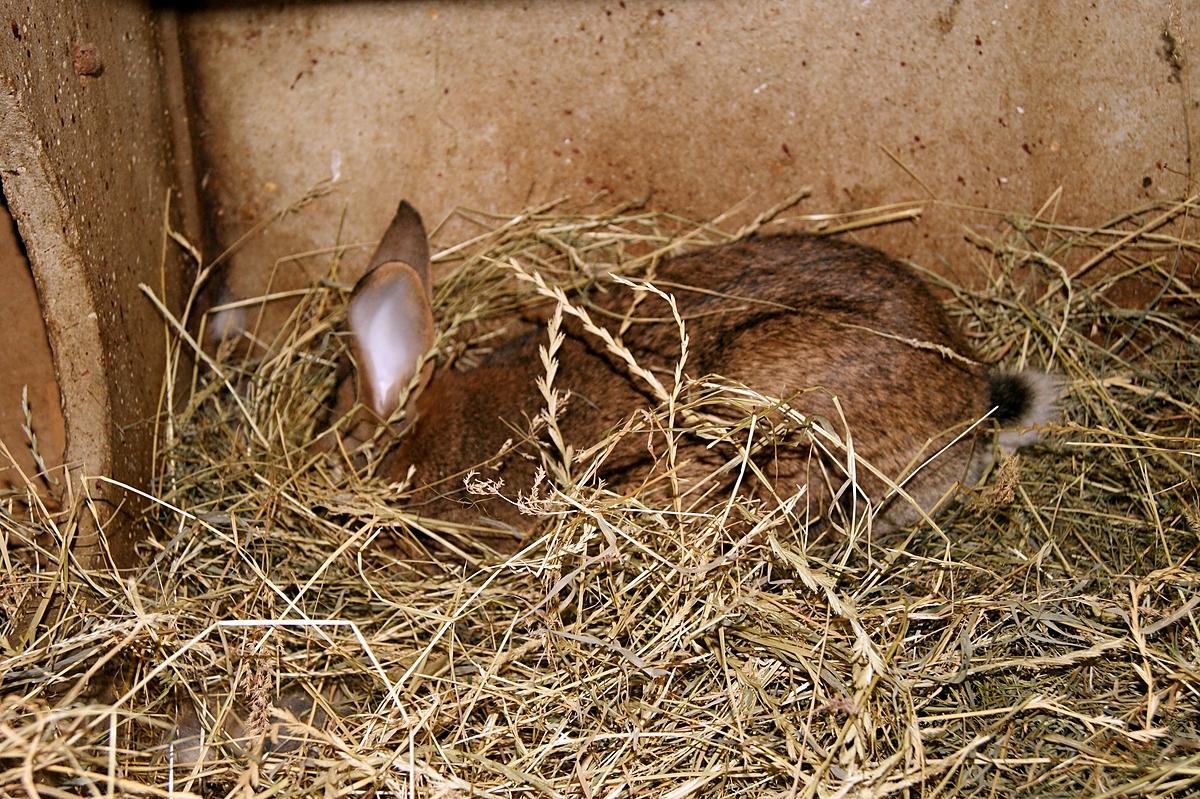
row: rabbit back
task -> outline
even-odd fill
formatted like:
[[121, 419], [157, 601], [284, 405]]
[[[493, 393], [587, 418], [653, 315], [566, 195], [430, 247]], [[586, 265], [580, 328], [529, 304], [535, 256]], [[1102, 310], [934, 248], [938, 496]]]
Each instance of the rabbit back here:
[[[806, 490], [803, 508], [810, 520], [828, 518], [831, 511], [884, 497], [895, 481], [909, 477], [904, 489], [927, 510], [958, 480], [973, 480], [988, 461], [974, 436], [968, 436], [910, 477], [912, 471], [988, 411], [988, 378], [934, 297], [911, 270], [872, 249], [841, 241], [801, 235], [776, 235], [719, 246], [662, 262], [650, 280], [675, 296], [689, 339], [686, 373], [692, 376], [718, 375], [785, 402], [800, 413], [819, 417], [841, 441], [850, 440], [854, 453], [802, 434], [756, 455], [756, 463], [769, 480], [753, 487], [762, 497]], [[432, 515], [463, 521], [487, 517], [520, 528], [521, 515], [504, 500], [468, 498], [461, 487], [464, 473], [495, 455], [507, 441], [518, 442], [506, 455], [481, 469], [481, 476], [502, 476], [507, 496], [530, 488], [537, 465], [535, 446], [519, 444], [543, 401], [534, 383], [541, 370], [537, 350], [545, 335], [533, 329], [502, 344], [472, 370], [441, 370], [416, 400], [417, 423], [385, 463], [384, 471], [396, 477], [416, 465], [418, 481], [425, 486], [416, 505]], [[576, 323], [568, 323], [555, 387], [571, 396], [558, 422], [567, 442], [588, 447], [637, 410], [658, 404], [645, 383]], [[640, 303], [621, 339], [642, 366], [653, 370], [667, 388], [681, 351], [679, 329], [664, 302], [650, 297]], [[617, 490], [635, 487], [647, 478], [665, 443], [644, 433], [625, 436], [600, 475]], [[708, 449], [704, 440], [683, 438], [675, 465], [676, 483], [686, 490], [736, 454], [727, 448]], [[630, 308], [633, 292], [613, 285], [597, 301], [593, 319], [621, 317]], [[921, 514], [902, 500], [888, 517], [901, 524]], [[845, 490], [851, 472], [858, 490]]]

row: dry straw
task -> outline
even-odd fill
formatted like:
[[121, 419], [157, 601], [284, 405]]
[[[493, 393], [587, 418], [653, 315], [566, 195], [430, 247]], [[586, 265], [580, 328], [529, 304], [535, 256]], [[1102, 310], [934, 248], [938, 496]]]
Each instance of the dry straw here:
[[[899, 534], [808, 534], [797, 521], [804, 503], [781, 486], [774, 507], [737, 493], [700, 514], [686, 503], [612, 494], [589, 478], [613, 442], [570, 453], [556, 434], [553, 329], [529, 380], [542, 379], [546, 479], [537, 497], [519, 497], [538, 532], [511, 558], [488, 551], [483, 537], [406, 511], [406, 490], [309, 446], [324, 428], [344, 345], [338, 334], [347, 290], [338, 273], [341, 247], [322, 254], [329, 278], [303, 296], [286, 331], [245, 358], [226, 352], [185, 372], [190, 342], [176, 334], [170, 370], [140, 572], [124, 576], [72, 560], [69, 545], [86, 502], [66, 501], [63, 512], [14, 496], [3, 512], [5, 651], [0, 662], [0, 792], [4, 795], [139, 795], [503, 797], [1182, 796], [1200, 792], [1200, 643], [1197, 546], [1200, 542], [1200, 346], [1193, 203], [1141, 208], [1092, 228], [1059, 225], [1047, 214], [1002, 220], [974, 212], [981, 284], [972, 289], [935, 278], [984, 361], [1055, 370], [1064, 380], [1062, 417], [1045, 444], [997, 466], [982, 489], [965, 491], [950, 513]], [[585, 300], [610, 271], [651, 281], [660, 257], [730, 238], [718, 228], [628, 206], [584, 214], [546, 205], [510, 219], [461, 210], [452, 221], [477, 232], [439, 255], [437, 358], [469, 366], [528, 306], [549, 296], [562, 314], [589, 312], [597, 327], [619, 332], [621, 320], [600, 319]], [[672, 413], [677, 432], [746, 445], [779, 421], [745, 414], [763, 399], [712, 379], [686, 396], [658, 384], [659, 406], [638, 409], [637, 426]], [[842, 230], [916, 215], [909, 205], [844, 217], [791, 217], [792, 222]]]

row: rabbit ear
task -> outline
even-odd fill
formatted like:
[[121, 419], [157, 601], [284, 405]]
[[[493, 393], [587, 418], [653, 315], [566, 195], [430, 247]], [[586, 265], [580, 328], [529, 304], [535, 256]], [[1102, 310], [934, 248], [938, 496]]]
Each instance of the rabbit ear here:
[[391, 261], [378, 266], [365, 276], [356, 287], [348, 306], [348, 324], [352, 337], [352, 347], [357, 368], [360, 400], [381, 419], [387, 420], [398, 406], [400, 394], [412, 378], [424, 353], [433, 345], [434, 327], [427, 290], [416, 270], [406, 263]]
[[401, 391], [408, 385], [423, 355], [433, 343], [434, 331], [431, 306], [430, 256], [427, 238], [420, 215], [407, 201], [402, 201], [370, 261], [366, 275], [359, 281], [350, 300], [348, 318], [357, 370], [360, 400], [384, 421], [397, 409]]
[[418, 277], [427, 297], [431, 299], [430, 262], [430, 254], [427, 236], [420, 215], [406, 200], [402, 200], [387, 230], [378, 245], [368, 265], [368, 274], [388, 262], [400, 262], [409, 265]]

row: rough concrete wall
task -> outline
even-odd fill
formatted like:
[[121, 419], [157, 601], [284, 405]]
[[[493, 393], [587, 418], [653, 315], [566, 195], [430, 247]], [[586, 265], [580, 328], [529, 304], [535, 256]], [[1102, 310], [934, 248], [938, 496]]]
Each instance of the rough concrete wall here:
[[[164, 357], [163, 322], [137, 287], [139, 282], [166, 289], [170, 303], [179, 304], [180, 264], [171, 257], [162, 272], [163, 210], [173, 179], [169, 126], [162, 97], [155, 20], [147, 3], [23, 2], [0, 0], [0, 181], [26, 246], [40, 296], [59, 382], [67, 428], [67, 460], [83, 477], [104, 474], [140, 486], [149, 478], [151, 446]], [[88, 486], [103, 501], [97, 509], [102, 518], [130, 497], [94, 482]], [[76, 543], [83, 554], [95, 554], [94, 540]], [[118, 558], [128, 554], [124, 537], [114, 542]]]
[[[456, 204], [502, 211], [561, 195], [582, 198], [604, 188], [620, 199], [652, 195], [654, 205], [707, 218], [741, 202], [758, 211], [806, 184], [815, 189], [802, 211], [848, 210], [906, 199], [931, 199], [1006, 210], [1035, 210], [1061, 185], [1060, 217], [1093, 221], [1154, 199], [1179, 196], [1193, 180], [1189, 154], [1200, 146], [1195, 41], [1200, 34], [1199, 0], [1089, 4], [943, 0], [907, 3], [652, 2], [613, 0], [606, 2], [474, 2], [221, 4], [186, 15], [185, 28], [210, 205], [224, 245], [335, 170], [346, 183], [338, 196], [250, 241], [240, 253], [238, 293], [252, 293], [280, 256], [330, 244], [349, 205], [342, 241], [363, 242], [377, 237], [399, 196], [407, 196], [435, 220]], [[959, 273], [972, 269], [961, 233], [962, 215], [946, 205], [929, 208], [923, 220], [865, 234], [893, 251]], [[295, 285], [318, 274], [321, 262], [281, 264], [281, 285]], [[1163, 30], [1169, 19], [1187, 57], [1179, 69], [1165, 52]], [[361, 251], [346, 258], [351, 269], [366, 261]]]

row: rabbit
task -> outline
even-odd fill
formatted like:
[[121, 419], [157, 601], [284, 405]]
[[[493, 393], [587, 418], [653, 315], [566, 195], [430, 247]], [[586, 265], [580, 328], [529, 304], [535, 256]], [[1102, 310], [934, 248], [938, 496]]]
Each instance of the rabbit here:
[[[766, 479], [752, 489], [763, 499], [804, 492], [794, 510], [803, 522], [824, 524], [873, 502], [875, 529], [893, 529], [926, 516], [961, 483], [978, 481], [997, 450], [978, 423], [986, 417], [1007, 428], [1026, 428], [1052, 419], [1057, 391], [1055, 380], [1039, 372], [994, 373], [973, 360], [966, 341], [913, 270], [864, 245], [803, 234], [774, 234], [721, 245], [661, 261], [651, 283], [674, 294], [689, 337], [687, 375], [716, 375], [785, 402], [853, 446], [853, 460], [826, 435], [797, 433], [753, 456]], [[509, 500], [468, 494], [462, 480], [472, 468], [487, 478], [502, 478], [507, 497], [529, 491], [538, 468], [535, 446], [521, 440], [544, 401], [535, 384], [546, 331], [534, 325], [505, 340], [471, 369], [434, 368], [422, 358], [434, 342], [429, 247], [420, 215], [402, 201], [365, 274], [352, 291], [346, 315], [355, 374], [339, 387], [339, 410], [359, 403], [344, 439], [350, 448], [398, 411], [405, 387], [411, 385], [401, 430], [388, 429], [385, 439], [400, 438], [378, 466], [385, 478], [400, 481], [413, 469], [418, 490], [412, 509], [422, 516], [475, 525], [480, 534], [502, 530], [500, 549], [515, 547], [531, 523]], [[565, 324], [554, 387], [569, 393], [558, 423], [564, 439], [578, 449], [590, 446], [638, 410], [659, 404], [645, 382], [577, 323]], [[679, 330], [663, 300], [648, 296], [620, 338], [639, 364], [653, 371], [669, 391], [681, 348]], [[601, 476], [614, 491], [640, 487], [663, 447], [644, 433], [626, 435], [607, 460]], [[680, 491], [709, 489], [706, 479], [735, 452], [682, 438], [673, 472]], [[612, 286], [591, 317], [620, 319], [635, 294], [630, 288]], [[1029, 444], [1038, 436], [1018, 432], [1000, 440], [1001, 449]], [[737, 469], [728, 472], [722, 490], [731, 489]], [[857, 488], [846, 481], [852, 466]], [[519, 444], [500, 455], [511, 439]]]

